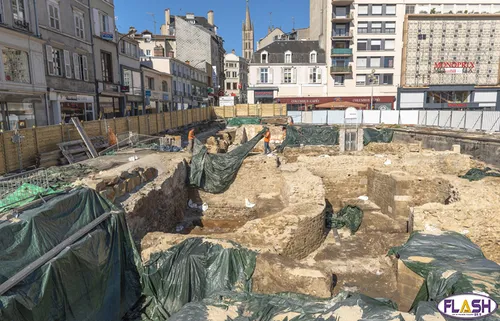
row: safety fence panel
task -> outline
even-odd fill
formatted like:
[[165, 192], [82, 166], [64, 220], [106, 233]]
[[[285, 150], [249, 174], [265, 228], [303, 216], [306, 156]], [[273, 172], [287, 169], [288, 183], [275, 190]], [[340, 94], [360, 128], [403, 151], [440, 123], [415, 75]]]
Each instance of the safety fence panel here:
[[477, 129], [481, 129], [482, 113], [481, 111], [468, 111], [466, 115], [465, 122], [465, 126], [467, 129], [471, 129], [475, 130]]
[[439, 111], [439, 118], [438, 125], [441, 127], [451, 127], [452, 111]]
[[485, 112], [483, 116], [482, 128], [481, 129], [489, 132], [500, 131], [500, 111], [492, 111], [488, 112]]
[[289, 111], [288, 114], [289, 117], [292, 117], [293, 121], [293, 122], [298, 124], [302, 123], [302, 112], [300, 111]]
[[451, 124], [451, 128], [457, 129], [461, 128], [461, 129], [465, 128], [465, 111], [453, 111]]
[[423, 110], [421, 110], [420, 112], [419, 110], [418, 125], [423, 126], [427, 125], [426, 124], [427, 115], [427, 111]]
[[401, 109], [399, 118], [400, 120], [400, 124], [413, 125], [418, 125], [418, 121], [419, 113], [417, 110], [402, 110]]
[[319, 124], [319, 125], [323, 124], [327, 124], [327, 115], [328, 115], [327, 111], [313, 111], [313, 124]]
[[386, 110], [382, 110], [381, 113], [381, 122], [385, 124], [398, 124], [399, 122], [399, 111]]
[[344, 122], [344, 112], [342, 111], [328, 111], [328, 124], [330, 125], [334, 125], [343, 124]]
[[362, 119], [364, 124], [378, 124], [380, 123], [381, 111], [379, 110], [364, 110], [363, 113]]
[[438, 126], [439, 124], [439, 111], [433, 110], [429, 110], [425, 112], [427, 112], [426, 121], [426, 125], [429, 126]]

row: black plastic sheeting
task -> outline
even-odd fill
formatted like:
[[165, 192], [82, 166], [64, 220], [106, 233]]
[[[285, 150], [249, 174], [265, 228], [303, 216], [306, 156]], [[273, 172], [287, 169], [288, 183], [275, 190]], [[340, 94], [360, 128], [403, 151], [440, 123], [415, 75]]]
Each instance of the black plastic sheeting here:
[[233, 118], [228, 121], [227, 126], [230, 127], [238, 127], [242, 125], [256, 125], [261, 124], [261, 118], [257, 117], [239, 117], [237, 118]]
[[363, 216], [363, 211], [359, 207], [353, 206], [347, 206], [342, 208], [338, 213], [333, 215], [332, 220], [331, 227], [338, 228], [348, 227], [353, 234], [357, 232], [362, 222]]
[[201, 238], [190, 238], [164, 252], [154, 253], [144, 267], [142, 278], [145, 296], [139, 307], [127, 317], [127, 320], [146, 320], [163, 321], [168, 319], [173, 314], [180, 310], [187, 303], [200, 301], [220, 291], [250, 292], [251, 288], [251, 278], [255, 268], [257, 254], [229, 241], [223, 241], [223, 245], [205, 240]]
[[208, 153], [206, 146], [195, 139], [195, 143], [191, 162], [190, 177], [190, 184], [202, 189], [207, 192], [212, 193], [223, 193], [228, 189], [236, 177], [238, 171], [243, 161], [263, 137], [266, 127], [253, 138], [249, 141], [239, 146], [230, 152], [223, 154], [212, 154]]
[[119, 321], [137, 301], [141, 294], [140, 275], [137, 269], [140, 262], [125, 221], [124, 214], [91, 189], [79, 189], [49, 201], [41, 206], [28, 210], [21, 214], [17, 222], [5, 223], [0, 226], [0, 282], [2, 283], [101, 215], [113, 211], [110, 217], [78, 241], [58, 254], [0, 297], [0, 320], [19, 321], [88, 320]]
[[339, 131], [337, 127], [323, 126], [298, 126], [288, 125], [286, 131], [286, 137], [283, 144], [277, 149], [282, 152], [285, 147], [297, 147], [301, 145], [337, 145], [339, 140]]
[[[441, 234], [418, 232], [412, 235], [404, 246], [392, 248], [389, 255], [396, 254], [408, 268], [425, 279], [424, 283], [412, 305], [412, 311], [416, 311], [417, 321], [424, 315], [431, 314], [437, 311], [437, 304], [443, 299], [449, 296], [479, 291], [487, 294], [497, 302], [500, 302], [500, 265], [485, 258], [480, 248], [465, 236], [455, 232], [441, 232]], [[480, 320], [500, 320], [500, 311], [497, 310], [496, 314]], [[416, 257], [431, 258], [430, 262], [426, 263]]]
[[475, 168], [470, 169], [465, 175], [459, 177], [466, 179], [470, 181], [477, 181], [481, 180], [486, 177], [500, 177], [500, 172], [496, 170], [494, 170], [488, 167], [487, 167], [483, 169]]
[[385, 128], [383, 129], [378, 130], [373, 128], [367, 128], [363, 129], [363, 142], [365, 146], [372, 142], [379, 143], [391, 143], [393, 138], [394, 132], [394, 130]]

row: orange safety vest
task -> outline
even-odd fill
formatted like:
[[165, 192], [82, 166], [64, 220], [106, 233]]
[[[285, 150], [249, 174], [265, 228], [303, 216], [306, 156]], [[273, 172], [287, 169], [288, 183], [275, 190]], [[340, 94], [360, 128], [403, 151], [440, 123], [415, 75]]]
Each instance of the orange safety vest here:
[[194, 129], [193, 129], [189, 131], [188, 136], [188, 140], [193, 140], [195, 137], [194, 133]]
[[265, 133], [264, 138], [264, 142], [269, 143], [270, 141], [271, 135], [269, 131]]

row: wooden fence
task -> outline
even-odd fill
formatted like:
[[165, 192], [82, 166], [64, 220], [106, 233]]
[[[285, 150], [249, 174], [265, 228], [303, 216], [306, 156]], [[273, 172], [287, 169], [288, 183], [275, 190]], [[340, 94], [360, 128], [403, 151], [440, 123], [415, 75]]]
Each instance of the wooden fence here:
[[[14, 131], [0, 132], [0, 175], [21, 169], [20, 168], [20, 158], [22, 161], [22, 168], [27, 168], [35, 165], [37, 154], [58, 150], [57, 144], [64, 142], [81, 139], [76, 129], [73, 124], [62, 124], [58, 125], [48, 126], [34, 128], [20, 129], [19, 133], [22, 137], [20, 145], [13, 142]], [[89, 137], [103, 136], [107, 137], [107, 126], [111, 127], [116, 134], [128, 133], [129, 131], [141, 134], [150, 135], [154, 135], [169, 129], [173, 129], [187, 125], [207, 120], [214, 118], [213, 108], [209, 107], [147, 115], [83, 122], [82, 125]]]
[[287, 104], [239, 104], [235, 106], [214, 107], [214, 111], [217, 117], [225, 118], [242, 117], [262, 117], [287, 116]]

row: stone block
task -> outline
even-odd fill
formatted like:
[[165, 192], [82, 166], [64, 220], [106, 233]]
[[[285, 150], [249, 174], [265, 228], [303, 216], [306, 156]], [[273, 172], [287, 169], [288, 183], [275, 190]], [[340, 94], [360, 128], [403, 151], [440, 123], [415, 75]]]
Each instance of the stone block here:
[[116, 195], [114, 187], [109, 186], [100, 192], [100, 195], [107, 199], [111, 202], [113, 203], [115, 201]]
[[127, 192], [127, 183], [125, 180], [121, 180], [119, 183], [114, 186], [116, 197], [117, 198], [118, 198], [126, 194]]
[[424, 282], [424, 279], [406, 267], [402, 261], [398, 259], [397, 270], [397, 274], [398, 292], [400, 299], [398, 306], [401, 311], [408, 311], [410, 308], [417, 294]]
[[422, 149], [421, 142], [417, 143], [412, 143], [408, 144], [409, 151], [414, 153], [418, 153], [421, 152]]
[[138, 175], [130, 177], [126, 180], [127, 186], [127, 191], [128, 193], [133, 192], [135, 188], [141, 184], [141, 179], [139, 175]]
[[454, 145], [452, 145], [452, 149], [453, 153], [455, 153], [460, 154], [461, 152], [461, 146], [456, 144]]

